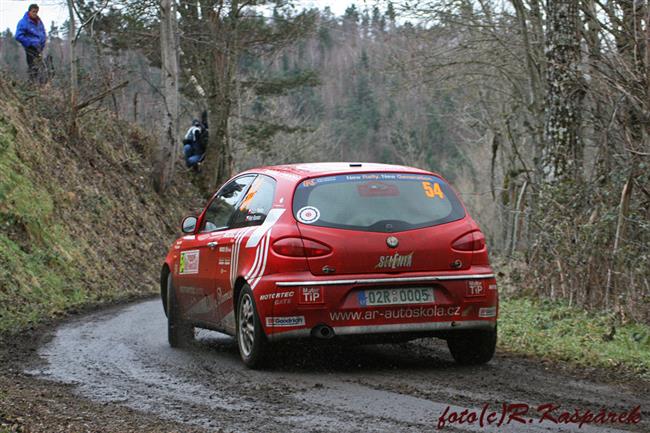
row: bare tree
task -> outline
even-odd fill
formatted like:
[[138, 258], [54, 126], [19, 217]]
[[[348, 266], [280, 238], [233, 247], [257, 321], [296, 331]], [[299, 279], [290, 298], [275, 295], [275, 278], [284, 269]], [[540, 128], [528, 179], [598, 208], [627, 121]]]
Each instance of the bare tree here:
[[165, 109], [163, 113], [161, 133], [158, 150], [155, 157], [153, 178], [155, 189], [160, 193], [164, 192], [169, 186], [173, 177], [178, 145], [179, 93], [178, 89], [179, 73], [176, 22], [176, 11], [175, 2], [171, 0], [161, 0], [160, 7], [160, 30], [161, 64], [162, 72], [161, 76], [164, 98], [164, 105]]
[[76, 49], [76, 27], [75, 10], [73, 0], [67, 0], [69, 15], [69, 27], [68, 34], [70, 57], [70, 108], [69, 131], [72, 137], [77, 137], [77, 128], [76, 121], [78, 97], [78, 80]]
[[545, 117], [544, 127], [545, 147], [545, 161], [550, 179], [566, 177], [580, 177], [582, 169], [581, 128], [581, 112], [584, 93], [583, 84], [579, 66], [581, 59], [578, 26], [578, 15], [579, 3], [573, 0], [549, 0], [547, 4], [548, 19], [546, 41], [547, 65]]

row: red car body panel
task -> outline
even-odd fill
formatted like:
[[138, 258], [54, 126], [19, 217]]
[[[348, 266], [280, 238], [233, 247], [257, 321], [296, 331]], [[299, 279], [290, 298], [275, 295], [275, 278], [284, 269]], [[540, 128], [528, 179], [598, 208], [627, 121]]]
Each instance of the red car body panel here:
[[[180, 237], [174, 242], [165, 260], [165, 266], [169, 269], [183, 316], [198, 325], [235, 334], [235, 310], [237, 290], [246, 282], [253, 290], [257, 312], [267, 337], [272, 340], [310, 336], [321, 325], [326, 325], [337, 335], [359, 335], [420, 332], [452, 332], [458, 329], [495, 328], [498, 312], [498, 291], [485, 246], [477, 250], [465, 251], [452, 248], [453, 243], [468, 233], [480, 233], [479, 227], [467, 213], [462, 219], [434, 226], [390, 233], [362, 231], [314, 226], [297, 221], [292, 210], [294, 194], [299, 185], [310, 178], [343, 174], [382, 173], [403, 173], [442, 177], [433, 173], [408, 167], [378, 164], [323, 163], [265, 167], [241, 173], [233, 179], [249, 174], [264, 175], [277, 181], [272, 207], [262, 225], [201, 233], [197, 233], [206, 211], [198, 217], [197, 232]], [[391, 290], [407, 287], [432, 287], [434, 299], [430, 303], [371, 306], [364, 305], [364, 289]], [[292, 257], [278, 254], [272, 247], [273, 243], [286, 238], [311, 239], [327, 246], [332, 251], [317, 257]], [[391, 258], [409, 256], [409, 267], [393, 265], [398, 262]], [[389, 236], [399, 237], [399, 246], [391, 249], [386, 243]], [[394, 266], [378, 266], [384, 262]]]

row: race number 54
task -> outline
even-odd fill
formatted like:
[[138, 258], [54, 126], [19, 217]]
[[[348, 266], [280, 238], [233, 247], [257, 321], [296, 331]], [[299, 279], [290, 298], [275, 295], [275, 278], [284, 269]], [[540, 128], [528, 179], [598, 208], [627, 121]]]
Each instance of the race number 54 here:
[[442, 199], [444, 199], [444, 195], [440, 187], [439, 183], [435, 183], [434, 182], [433, 187], [430, 182], [422, 182], [422, 185], [426, 196], [430, 198], [438, 197]]

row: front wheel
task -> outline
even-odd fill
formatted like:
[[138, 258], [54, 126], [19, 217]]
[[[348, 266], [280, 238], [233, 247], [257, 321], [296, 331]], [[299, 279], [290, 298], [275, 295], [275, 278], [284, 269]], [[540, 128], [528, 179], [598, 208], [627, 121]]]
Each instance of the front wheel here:
[[171, 272], [167, 276], [167, 300], [166, 298], [167, 318], [168, 342], [171, 347], [182, 347], [188, 345], [194, 337], [194, 330], [193, 326], [182, 319], [175, 291], [173, 286]]
[[477, 330], [465, 331], [454, 336], [450, 336], [447, 340], [448, 347], [454, 360], [459, 364], [464, 365], [478, 365], [487, 363], [493, 358], [495, 351], [497, 339], [497, 330], [496, 327], [492, 330]]
[[263, 330], [256, 310], [252, 291], [247, 284], [242, 289], [239, 296], [237, 304], [237, 332], [236, 332], [238, 347], [242, 361], [250, 368], [260, 368], [264, 362], [267, 350], [267, 340]]

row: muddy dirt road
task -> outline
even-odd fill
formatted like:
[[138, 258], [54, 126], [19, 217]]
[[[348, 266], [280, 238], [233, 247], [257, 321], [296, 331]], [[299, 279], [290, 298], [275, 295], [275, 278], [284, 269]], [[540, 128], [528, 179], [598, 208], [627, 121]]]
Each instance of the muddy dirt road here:
[[[198, 331], [196, 344], [190, 349], [171, 349], [166, 342], [166, 320], [159, 300], [152, 300], [87, 316], [59, 327], [51, 341], [38, 351], [45, 361], [28, 373], [57, 381], [76, 384], [77, 392], [92, 399], [125, 406], [161, 417], [217, 431], [236, 432], [280, 432], [437, 431], [439, 418], [449, 406], [448, 414], [468, 409], [480, 415], [483, 405], [489, 404], [486, 416], [492, 410], [500, 413], [503, 403], [522, 403], [530, 405], [528, 413], [522, 417], [526, 424], [513, 420], [509, 425], [447, 424], [441, 431], [557, 432], [570, 431], [595, 432], [650, 431], [650, 391], [638, 386], [610, 385], [572, 377], [567, 373], [544, 367], [539, 363], [510, 356], [499, 356], [488, 365], [476, 369], [455, 366], [443, 342], [422, 340], [400, 345], [313, 348], [298, 345], [280, 346], [277, 358], [265, 371], [250, 371], [240, 363], [234, 339], [216, 332]], [[562, 409], [598, 412], [603, 407], [619, 413], [640, 405], [642, 420], [638, 425], [558, 425], [548, 420], [541, 421], [537, 406], [551, 402], [562, 407], [553, 413], [556, 418]]]

